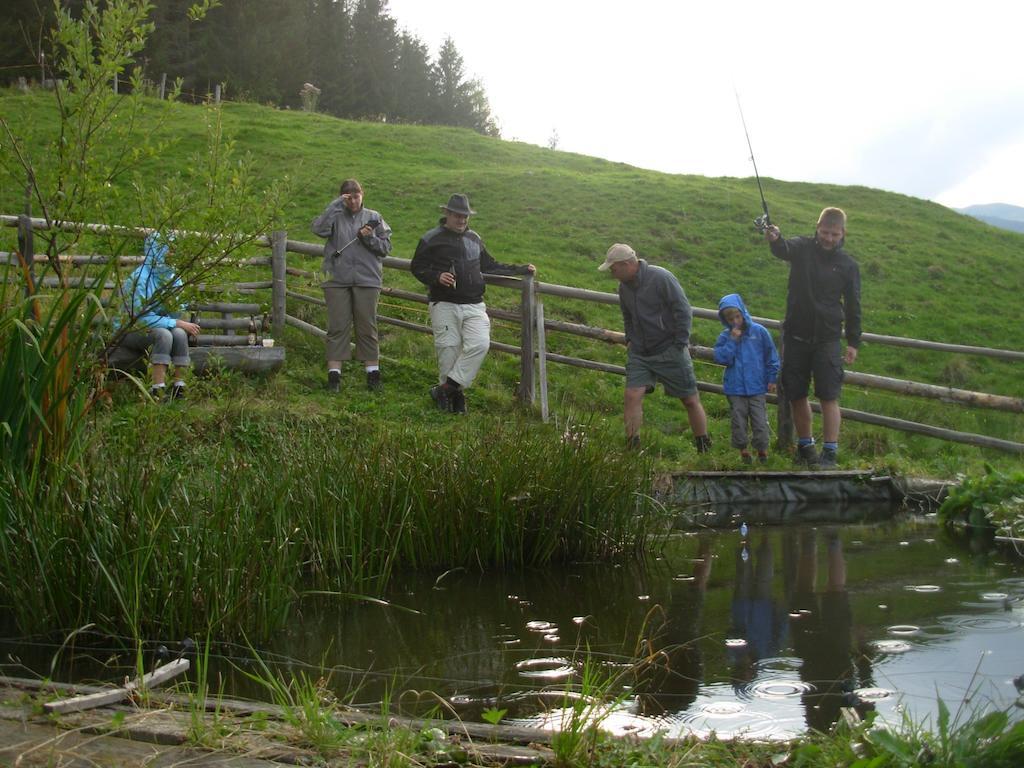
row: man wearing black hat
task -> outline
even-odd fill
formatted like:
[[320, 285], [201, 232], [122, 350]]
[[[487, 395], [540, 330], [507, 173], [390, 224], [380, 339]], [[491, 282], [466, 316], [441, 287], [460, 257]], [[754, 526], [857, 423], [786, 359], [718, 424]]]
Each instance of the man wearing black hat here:
[[429, 308], [439, 369], [439, 384], [431, 388], [431, 397], [440, 409], [460, 414], [467, 412], [464, 390], [475, 378], [490, 347], [490, 324], [483, 299], [485, 288], [483, 273], [503, 275], [535, 274], [534, 264], [514, 265], [499, 263], [489, 254], [479, 235], [468, 227], [468, 218], [472, 214], [466, 194], [452, 194], [447, 204], [441, 206], [443, 213], [438, 226], [426, 233], [419, 241], [411, 265], [413, 275], [429, 288]]

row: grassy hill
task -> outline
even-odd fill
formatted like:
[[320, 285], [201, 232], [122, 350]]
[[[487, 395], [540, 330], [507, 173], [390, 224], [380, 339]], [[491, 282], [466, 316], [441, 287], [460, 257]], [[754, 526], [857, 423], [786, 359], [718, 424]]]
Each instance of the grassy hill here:
[[[290, 238], [316, 242], [308, 224], [335, 195], [341, 179], [356, 176], [366, 188], [366, 206], [380, 210], [394, 230], [395, 256], [410, 258], [420, 235], [436, 223], [439, 205], [454, 191], [466, 192], [478, 214], [471, 223], [500, 261], [536, 263], [540, 280], [612, 292], [616, 283], [595, 269], [611, 242], [631, 242], [641, 257], [675, 271], [694, 306], [712, 308], [722, 294], [739, 290], [755, 315], [782, 318], [787, 267], [773, 258], [750, 222], [760, 209], [754, 179], [669, 175], [579, 155], [485, 137], [462, 129], [362, 123], [247, 104], [224, 105], [224, 126], [239, 151], [253, 154], [263, 183], [288, 185], [282, 223]], [[862, 265], [865, 332], [1014, 349], [1024, 348], [1024, 319], [1017, 310], [1024, 287], [1024, 235], [999, 231], [934, 203], [869, 188], [764, 181], [772, 216], [785, 235], [810, 234], [819, 209], [839, 205], [849, 213], [847, 246]], [[425, 393], [434, 372], [430, 337], [389, 329], [382, 340], [387, 386], [383, 400], [366, 399], [354, 381], [348, 380], [341, 407], [349, 416], [426, 423], [429, 429], [452, 430], [450, 421], [429, 411]], [[856, 370], [1021, 397], [1024, 390], [1018, 364], [868, 345], [861, 351]], [[1002, 463], [1007, 456], [850, 424], [843, 428], [852, 463], [911, 462], [929, 471], [946, 475], [988, 458]], [[612, 445], [620, 445], [621, 378], [551, 365], [552, 403], [558, 421], [583, 418]], [[847, 388], [843, 405], [1024, 442], [1021, 417]], [[151, 184], [185, 169], [189, 158], [204, 143], [204, 111], [199, 107], [151, 101], [148, 116], [171, 147], [144, 167]], [[316, 390], [322, 377], [320, 344], [289, 331], [289, 366], [269, 391], [295, 411], [334, 414], [340, 406]], [[645, 442], [668, 462], [694, 461], [679, 406], [659, 395], [648, 399]], [[29, 146], [40, 147], [53, 130], [52, 95], [0, 92], [0, 111]], [[493, 353], [473, 395], [477, 413], [506, 413], [517, 370], [510, 359]], [[547, 316], [621, 329], [617, 308], [546, 299]], [[623, 363], [623, 349], [552, 334], [549, 350]], [[718, 449], [703, 465], [729, 465], [727, 406], [721, 398], [705, 396]], [[107, 222], [142, 225], [127, 193], [111, 197]], [[8, 176], [0, 190], [0, 211], [13, 214], [23, 207], [23, 188]], [[711, 346], [721, 327], [711, 321], [694, 320], [694, 342]], [[383, 311], [427, 323], [423, 309], [386, 306]], [[720, 382], [720, 369], [701, 362], [697, 376], [704, 381]], [[408, 275], [387, 272], [387, 283], [422, 290]], [[514, 295], [491, 288], [488, 303], [512, 304]], [[496, 322], [495, 338], [514, 340], [514, 329]], [[0, 249], [11, 250], [13, 232], [1, 232]], [[290, 256], [298, 266], [313, 269], [318, 260]]]

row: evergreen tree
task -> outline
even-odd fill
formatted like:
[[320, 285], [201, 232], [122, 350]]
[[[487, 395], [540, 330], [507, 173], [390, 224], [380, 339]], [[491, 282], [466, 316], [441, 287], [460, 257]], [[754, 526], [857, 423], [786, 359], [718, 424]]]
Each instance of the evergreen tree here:
[[467, 127], [487, 135], [498, 135], [499, 130], [496, 122], [490, 113], [489, 105], [481, 83], [477, 80], [466, 80], [464, 72], [464, 60], [450, 37], [443, 43], [434, 68], [434, 80], [437, 93], [434, 121], [443, 124]]
[[382, 119], [393, 112], [395, 103], [396, 65], [398, 49], [398, 39], [395, 20], [387, 13], [387, 0], [359, 0], [352, 16], [352, 38], [347, 50], [346, 64], [352, 74], [352, 85], [353, 89], [349, 114], [354, 117], [373, 119]]
[[426, 123], [432, 120], [436, 96], [428, 47], [419, 39], [407, 32], [402, 32], [396, 66], [396, 98], [393, 112], [389, 116], [389, 120], [416, 123]]

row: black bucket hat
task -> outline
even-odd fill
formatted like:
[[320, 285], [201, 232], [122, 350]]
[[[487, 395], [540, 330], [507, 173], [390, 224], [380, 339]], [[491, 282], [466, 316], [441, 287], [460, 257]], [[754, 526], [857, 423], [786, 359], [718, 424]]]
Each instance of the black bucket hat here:
[[456, 193], [452, 194], [447, 204], [439, 206], [444, 210], [452, 211], [451, 212], [468, 216], [477, 213], [470, 208], [468, 198], [465, 194]]

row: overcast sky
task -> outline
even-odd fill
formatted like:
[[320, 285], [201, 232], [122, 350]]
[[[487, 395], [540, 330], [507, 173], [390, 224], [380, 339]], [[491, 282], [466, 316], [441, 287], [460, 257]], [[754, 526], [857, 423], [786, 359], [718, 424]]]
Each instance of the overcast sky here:
[[910, 0], [842, 2], [690, 0], [390, 0], [390, 14], [436, 53], [446, 34], [452, 37], [465, 60], [467, 76], [480, 78], [505, 137], [545, 146], [557, 131], [558, 148], [668, 172], [723, 176], [751, 176], [752, 171], [735, 96], [739, 92], [760, 174], [786, 180], [860, 184], [929, 199], [951, 206], [998, 202], [1024, 204], [1024, 2], [984, 0], [951, 4]]

